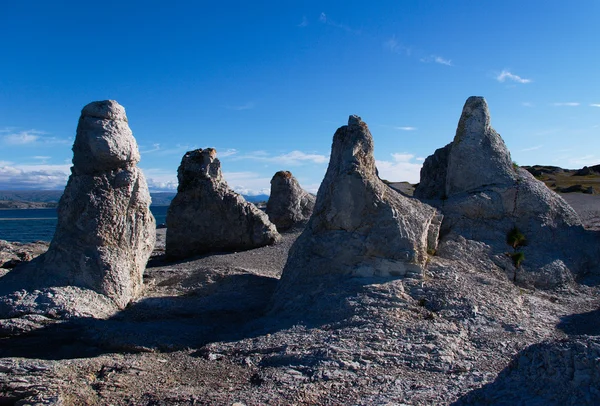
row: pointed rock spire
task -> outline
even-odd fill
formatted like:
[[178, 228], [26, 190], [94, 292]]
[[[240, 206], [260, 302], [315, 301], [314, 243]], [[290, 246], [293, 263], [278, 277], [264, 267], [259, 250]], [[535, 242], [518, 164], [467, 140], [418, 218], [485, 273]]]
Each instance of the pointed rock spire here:
[[491, 121], [487, 103], [483, 97], [471, 96], [466, 101], [458, 124], [455, 137], [448, 155], [448, 164], [445, 188], [446, 196], [450, 196], [457, 193], [472, 191], [480, 187], [492, 185], [512, 184], [517, 178], [508, 149], [500, 136], [491, 126]]
[[439, 229], [439, 216], [435, 209], [416, 200], [401, 195], [386, 185], [378, 178], [373, 153], [374, 145], [372, 136], [366, 124], [357, 116], [350, 116], [347, 126], [340, 127], [334, 135], [329, 165], [324, 179], [319, 189], [313, 214], [305, 230], [293, 245], [281, 278], [275, 301], [285, 301], [289, 295], [304, 291], [302, 287], [317, 283], [326, 277], [377, 276], [420, 276], [427, 257], [427, 249], [435, 246]]
[[[22, 288], [37, 291], [49, 286], [54, 289], [52, 295], [59, 296], [61, 287], [70, 286], [92, 290], [110, 299], [117, 307], [122, 308], [140, 295], [143, 287], [143, 273], [148, 259], [154, 247], [157, 226], [149, 208], [151, 200], [144, 175], [136, 165], [140, 156], [135, 139], [128, 125], [124, 108], [115, 101], [107, 100], [90, 103], [82, 110], [73, 147], [73, 163], [72, 172], [58, 207], [58, 222], [54, 237], [47, 252], [27, 265], [23, 270], [7, 276], [13, 278], [11, 287], [28, 280]], [[96, 313], [91, 309], [91, 314], [106, 314], [98, 308]], [[75, 306], [75, 311], [83, 311], [81, 307]], [[44, 312], [39, 309], [30, 312]]]

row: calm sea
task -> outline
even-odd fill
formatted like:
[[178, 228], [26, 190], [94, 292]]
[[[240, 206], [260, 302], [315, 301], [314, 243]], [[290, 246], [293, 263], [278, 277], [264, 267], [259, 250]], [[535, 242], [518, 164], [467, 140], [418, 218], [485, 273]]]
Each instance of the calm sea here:
[[[49, 209], [6, 209], [0, 210], [0, 240], [4, 240], [16, 242], [51, 241], [57, 224], [57, 211], [54, 207]], [[150, 208], [156, 220], [157, 225], [166, 223], [166, 215], [168, 206], [151, 206]]]

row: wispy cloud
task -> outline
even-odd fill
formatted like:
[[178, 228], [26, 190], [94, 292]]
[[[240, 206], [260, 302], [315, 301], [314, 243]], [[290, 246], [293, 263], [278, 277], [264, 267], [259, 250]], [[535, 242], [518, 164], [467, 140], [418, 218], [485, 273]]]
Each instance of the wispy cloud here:
[[46, 136], [46, 132], [34, 129], [21, 131], [17, 131], [13, 128], [6, 128], [0, 131], [4, 135], [0, 136], [0, 140], [7, 145], [29, 145], [42, 144], [46, 145], [51, 144], [68, 144], [72, 143], [72, 138], [61, 138]]
[[307, 20], [306, 16], [303, 16], [301, 23], [298, 24], [297, 27], [301, 27], [301, 28], [305, 27], [309, 25], [308, 18]]
[[522, 102], [521, 105], [525, 107], [534, 107], [534, 104], [530, 102]]
[[333, 27], [336, 28], [341, 29], [347, 32], [355, 34], [361, 34], [361, 31], [359, 30], [354, 29], [347, 25], [346, 24], [342, 24], [333, 20], [328, 16], [327, 16], [325, 12], [321, 12], [319, 16], [319, 22]]
[[9, 133], [3, 136], [2, 138], [5, 143], [11, 145], [21, 145], [30, 144], [36, 142], [44, 132], [40, 131], [32, 130], [28, 130], [26, 131], [22, 131], [14, 133]]
[[255, 151], [251, 153], [234, 155], [229, 159], [234, 160], [251, 160], [268, 163], [278, 164], [288, 166], [298, 166], [308, 164], [324, 164], [328, 162], [329, 157], [325, 155], [313, 153], [307, 153], [295, 150], [288, 153], [276, 155], [272, 155], [264, 151]]
[[238, 111], [249, 110], [255, 108], [256, 104], [255, 102], [248, 102], [242, 105], [226, 106], [227, 109], [232, 110]]
[[144, 148], [140, 148], [140, 153], [143, 154], [148, 154], [156, 152], [161, 150], [160, 143], [153, 143], [151, 147]]
[[543, 149], [543, 145], [538, 145], [536, 146], [530, 147], [528, 148], [522, 149], [518, 152], [527, 152], [541, 149], [542, 147]]
[[223, 175], [229, 187], [238, 193], [247, 195], [270, 194], [270, 182], [271, 178], [263, 177], [257, 173], [248, 171], [248, 172], [243, 171], [241, 172], [224, 172]]
[[223, 151], [217, 149], [217, 156], [221, 158], [226, 157], [232, 156], [238, 153], [238, 152], [236, 149], [230, 148]]
[[146, 179], [149, 188], [151, 192], [176, 191], [178, 185], [177, 174], [176, 170], [169, 170], [162, 168], [151, 168], [141, 167]]
[[532, 82], [532, 80], [523, 78], [517, 75], [512, 73], [507, 70], [503, 70], [501, 73], [496, 76], [496, 80], [500, 82], [504, 82], [508, 80], [519, 83], [524, 84]]
[[415, 183], [419, 182], [420, 176], [421, 163], [411, 162], [416, 159], [414, 155], [409, 153], [392, 153], [390, 155], [392, 159], [391, 161], [385, 160], [376, 160], [376, 166], [377, 166], [380, 178], [385, 179], [392, 182], [407, 181], [411, 183]]
[[54, 165], [40, 164], [38, 165], [6, 165], [0, 166], [0, 189], [8, 190], [15, 189], [60, 189], [64, 188], [70, 173], [70, 165]]
[[398, 126], [384, 125], [380, 125], [380, 127], [388, 128], [401, 131], [416, 131], [417, 129], [417, 127], [411, 126]]
[[[581, 168], [584, 166], [591, 166], [600, 164], [600, 158], [595, 155], [591, 154], [586, 155], [573, 157], [573, 156], [567, 158], [566, 161], [568, 167], [573, 168]], [[564, 158], [560, 161], [565, 162]], [[561, 164], [564, 165], [564, 163]]]
[[403, 44], [397, 40], [395, 35], [383, 42], [383, 48], [393, 53], [400, 54], [404, 54], [410, 56], [412, 51], [411, 48]]
[[444, 58], [440, 56], [432, 55], [428, 56], [430, 57], [421, 58], [420, 61], [426, 63], [435, 63], [444, 65], [449, 66], [453, 66], [452, 60]]
[[591, 107], [600, 107], [600, 104], [599, 104], [593, 103], [595, 104], [590, 104]]
[[557, 102], [552, 104], [555, 106], [568, 106], [573, 107], [578, 106], [581, 104], [577, 102]]

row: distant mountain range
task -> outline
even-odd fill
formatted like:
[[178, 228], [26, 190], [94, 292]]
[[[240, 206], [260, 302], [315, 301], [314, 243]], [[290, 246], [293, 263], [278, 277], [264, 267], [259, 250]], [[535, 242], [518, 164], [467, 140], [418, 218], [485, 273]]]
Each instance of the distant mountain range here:
[[[0, 191], [0, 208], [5, 207], [17, 208], [32, 207], [51, 207], [57, 204], [63, 194], [63, 190], [25, 190], [21, 191]], [[150, 194], [152, 199], [152, 205], [157, 206], [168, 206], [177, 193], [173, 192], [155, 192]], [[265, 194], [257, 195], [241, 195], [249, 202], [255, 203], [268, 200], [269, 196]], [[38, 203], [33, 205], [24, 206], [23, 203]]]

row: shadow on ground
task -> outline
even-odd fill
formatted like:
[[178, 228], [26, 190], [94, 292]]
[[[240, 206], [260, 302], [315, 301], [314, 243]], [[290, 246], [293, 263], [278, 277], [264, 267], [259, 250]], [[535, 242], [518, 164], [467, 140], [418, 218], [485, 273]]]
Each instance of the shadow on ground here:
[[588, 335], [593, 336], [600, 335], [600, 309], [592, 311], [578, 314], [574, 314], [562, 317], [560, 322], [557, 324], [557, 328], [570, 336], [577, 335]]
[[[107, 320], [88, 318], [73, 319], [52, 324], [25, 334], [17, 336], [0, 339], [0, 357], [18, 357], [48, 359], [52, 360], [91, 357], [113, 352], [128, 353], [151, 352], [157, 351], [164, 352], [201, 348], [207, 344], [219, 341], [235, 341], [281, 331], [300, 324], [310, 329], [330, 323], [343, 324], [354, 311], [348, 304], [348, 298], [362, 293], [373, 279], [359, 279], [337, 286], [336, 293], [308, 295], [302, 303], [292, 309], [268, 313], [271, 308], [271, 300], [279, 279], [246, 273], [229, 275], [213, 275], [213, 281], [177, 296], [149, 297], [142, 299]], [[177, 280], [178, 286], [193, 286], [207, 277], [204, 273], [195, 272]]]

